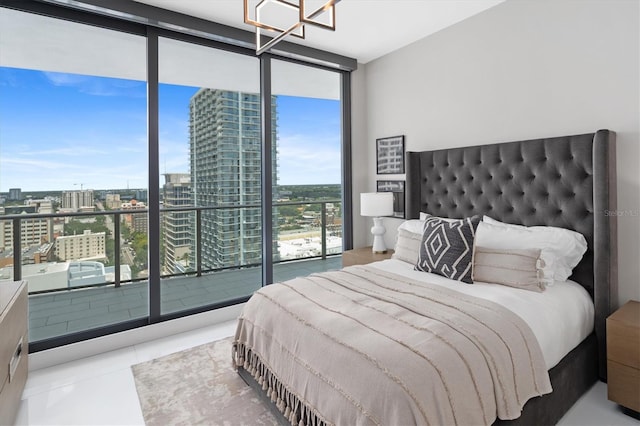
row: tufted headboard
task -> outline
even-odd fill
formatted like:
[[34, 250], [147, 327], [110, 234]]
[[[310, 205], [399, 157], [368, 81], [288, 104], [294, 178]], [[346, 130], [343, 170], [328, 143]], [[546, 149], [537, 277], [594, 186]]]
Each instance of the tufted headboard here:
[[486, 214], [500, 221], [526, 225], [543, 225], [567, 228], [582, 233], [588, 242], [588, 250], [570, 278], [586, 288], [593, 298], [596, 312], [595, 331], [598, 339], [601, 378], [606, 378], [606, 318], [612, 311], [617, 301], [617, 226], [615, 213], [616, 206], [615, 132], [600, 129], [597, 133], [420, 152], [406, 152], [407, 218], [417, 218], [420, 212], [455, 218]]

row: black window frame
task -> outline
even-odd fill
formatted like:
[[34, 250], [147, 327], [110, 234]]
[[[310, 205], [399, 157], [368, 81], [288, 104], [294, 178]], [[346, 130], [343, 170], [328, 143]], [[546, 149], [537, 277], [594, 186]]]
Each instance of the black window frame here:
[[[148, 126], [148, 201], [149, 311], [147, 317], [103, 326], [29, 343], [29, 353], [36, 352], [157, 323], [247, 302], [250, 296], [209, 304], [163, 315], [160, 309], [160, 284], [161, 280], [160, 247], [161, 231], [159, 149], [159, 111], [158, 46], [160, 37], [172, 39], [254, 57], [256, 53], [252, 46], [254, 35], [250, 32], [135, 2], [114, 2], [110, 0], [84, 0], [75, 4], [57, 3], [53, 0], [0, 0], [0, 7], [146, 37], [147, 42]], [[276, 59], [339, 73], [341, 86], [342, 162], [343, 250], [349, 250], [353, 247], [351, 120], [351, 72], [358, 66], [355, 59], [287, 42], [281, 42], [276, 49], [258, 56], [260, 63], [261, 130], [262, 144], [261, 152], [262, 168], [262, 200], [272, 200], [271, 127], [271, 60]], [[262, 234], [263, 238], [262, 287], [273, 282], [272, 210], [273, 202], [262, 202]], [[110, 16], [112, 10], [127, 18]], [[181, 30], [164, 28], [171, 25]]]

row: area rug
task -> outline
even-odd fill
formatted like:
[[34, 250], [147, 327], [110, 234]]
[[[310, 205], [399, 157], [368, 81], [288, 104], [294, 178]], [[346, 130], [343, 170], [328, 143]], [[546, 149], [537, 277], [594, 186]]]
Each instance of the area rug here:
[[233, 370], [231, 360], [231, 343], [233, 339], [229, 338], [196, 347], [132, 366], [137, 391], [146, 425], [152, 426], [181, 425], [278, 425], [277, 420], [250, 387]]

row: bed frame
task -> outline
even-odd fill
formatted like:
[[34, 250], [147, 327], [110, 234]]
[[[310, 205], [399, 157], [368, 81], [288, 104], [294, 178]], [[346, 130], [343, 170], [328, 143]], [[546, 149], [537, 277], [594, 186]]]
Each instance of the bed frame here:
[[[494, 424], [524, 425], [557, 423], [566, 412], [598, 379], [606, 381], [606, 318], [617, 304], [617, 228], [616, 215], [607, 213], [616, 210], [615, 132], [600, 129], [597, 133], [421, 152], [406, 152], [407, 219], [418, 218], [420, 211], [443, 217], [461, 218], [476, 214], [485, 214], [501, 221], [526, 225], [545, 225], [567, 228], [583, 233], [588, 243], [588, 250], [570, 278], [585, 287], [594, 300], [595, 310], [594, 332], [549, 371], [554, 392], [528, 401], [520, 418], [510, 421], [497, 420]], [[289, 423], [248, 373], [240, 367], [237, 372], [263, 398], [281, 424]]]
[[582, 260], [575, 269], [571, 279], [581, 284], [593, 298], [595, 307], [594, 333], [586, 339], [549, 372], [554, 392], [531, 400], [525, 406], [522, 416], [514, 421], [506, 422], [498, 420], [495, 424], [556, 424], [562, 416], [598, 379], [606, 381], [606, 318], [614, 309], [617, 300], [617, 217], [609, 213], [616, 210], [615, 132], [600, 130], [595, 133], [442, 150], [407, 153], [407, 218], [418, 218], [420, 211], [439, 216], [458, 218], [479, 214], [485, 214], [504, 222], [526, 225], [543, 225], [567, 228], [582, 233], [587, 240], [588, 249]]

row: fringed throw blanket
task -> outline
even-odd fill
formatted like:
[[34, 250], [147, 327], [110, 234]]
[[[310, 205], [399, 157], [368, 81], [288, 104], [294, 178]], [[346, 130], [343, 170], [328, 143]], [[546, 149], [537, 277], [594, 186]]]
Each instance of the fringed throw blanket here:
[[254, 293], [240, 317], [233, 347], [234, 364], [248, 371], [259, 383], [292, 425], [336, 424], [341, 425], [371, 424], [376, 425], [467, 425], [490, 424], [497, 418], [510, 419], [519, 417], [523, 405], [529, 398], [551, 392], [551, 387], [541, 351], [533, 333], [522, 319], [502, 306], [439, 286], [416, 281], [371, 267], [356, 266], [267, 286]]

